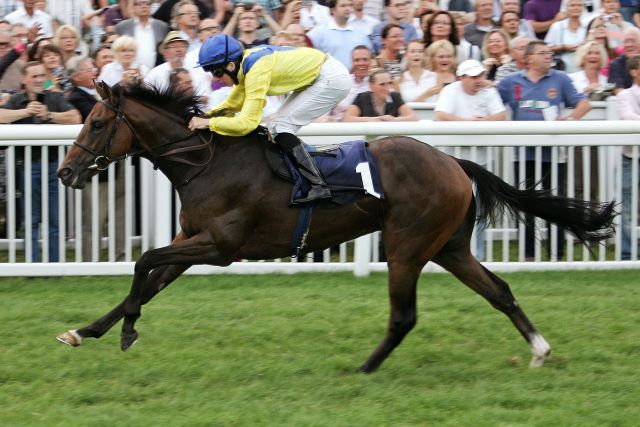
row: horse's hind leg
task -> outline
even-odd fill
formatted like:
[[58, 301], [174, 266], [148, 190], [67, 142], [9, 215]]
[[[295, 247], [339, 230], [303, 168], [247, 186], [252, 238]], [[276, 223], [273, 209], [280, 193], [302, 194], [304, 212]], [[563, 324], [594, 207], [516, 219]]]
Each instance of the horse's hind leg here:
[[413, 328], [416, 323], [416, 291], [417, 281], [421, 270], [421, 266], [408, 266], [404, 264], [394, 263], [390, 260], [389, 265], [389, 294], [391, 307], [391, 311], [388, 323], [387, 332], [383, 340], [373, 352], [365, 363], [360, 369], [362, 372], [369, 373], [377, 369], [390, 353], [398, 346], [409, 331]]
[[[72, 346], [79, 346], [83, 338], [100, 338], [124, 316], [124, 301], [115, 307], [108, 313], [87, 326], [76, 330], [70, 330], [56, 337], [59, 341]], [[149, 302], [152, 298], [182, 274], [182, 273], [191, 266], [185, 265], [166, 265], [153, 270], [148, 279], [147, 284], [143, 293], [142, 304]]]
[[438, 255], [434, 257], [433, 261], [452, 273], [466, 285], [482, 296], [495, 308], [506, 314], [531, 347], [533, 356], [529, 367], [541, 367], [551, 351], [551, 347], [529, 320], [515, 299], [507, 283], [483, 266], [470, 254], [467, 241], [466, 247], [452, 248], [456, 242], [449, 242]]

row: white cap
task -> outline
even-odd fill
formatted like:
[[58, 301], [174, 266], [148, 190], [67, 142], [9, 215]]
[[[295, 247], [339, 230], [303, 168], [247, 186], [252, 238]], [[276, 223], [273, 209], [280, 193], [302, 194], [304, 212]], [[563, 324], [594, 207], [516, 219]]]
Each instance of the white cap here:
[[466, 76], [475, 77], [485, 72], [486, 70], [484, 66], [478, 61], [473, 59], [468, 59], [459, 64], [457, 68], [456, 75], [459, 77], [466, 75]]

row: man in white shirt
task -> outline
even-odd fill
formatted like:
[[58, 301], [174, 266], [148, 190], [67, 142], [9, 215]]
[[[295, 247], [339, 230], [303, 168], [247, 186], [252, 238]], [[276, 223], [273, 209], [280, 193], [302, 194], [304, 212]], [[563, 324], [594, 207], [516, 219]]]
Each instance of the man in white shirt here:
[[144, 78], [144, 82], [148, 85], [161, 90], [166, 89], [169, 85], [169, 81], [171, 73], [178, 68], [182, 68], [189, 44], [188, 40], [183, 37], [179, 31], [171, 31], [166, 36], [159, 48], [159, 50], [165, 60], [165, 62], [152, 69]]
[[22, 7], [5, 16], [4, 19], [12, 24], [21, 23], [25, 25], [25, 27], [30, 28], [37, 24], [40, 25], [40, 35], [47, 37], [53, 37], [53, 28], [52, 17], [45, 12], [34, 8], [35, 0], [24, 0]]
[[[504, 121], [507, 117], [506, 109], [497, 90], [486, 79], [486, 68], [478, 61], [471, 59], [462, 62], [458, 67], [456, 73], [460, 80], [445, 86], [440, 93], [435, 109], [435, 119], [441, 121]], [[485, 167], [487, 166], [487, 148], [477, 148], [475, 159], [471, 156], [471, 148], [463, 148], [460, 157], [473, 161]], [[475, 256], [480, 260], [484, 260], [484, 231], [483, 227], [477, 227], [474, 240]]]
[[353, 0], [353, 12], [349, 18], [348, 25], [351, 25], [355, 30], [360, 32], [368, 36], [372, 34], [374, 27], [380, 23], [379, 20], [364, 13], [364, 8], [365, 0]]

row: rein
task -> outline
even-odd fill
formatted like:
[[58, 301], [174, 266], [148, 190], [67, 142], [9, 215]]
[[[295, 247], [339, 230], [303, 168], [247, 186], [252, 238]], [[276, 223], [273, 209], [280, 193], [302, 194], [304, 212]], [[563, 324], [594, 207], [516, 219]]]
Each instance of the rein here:
[[[203, 167], [197, 173], [178, 184], [174, 184], [175, 187], [186, 185], [202, 173], [206, 165], [212, 160], [214, 152], [213, 145], [213, 131], [208, 140], [204, 138], [201, 132], [197, 132], [199, 138], [202, 144], [184, 147], [175, 148], [161, 153], [156, 153], [160, 149], [184, 141], [192, 137], [195, 132], [191, 132], [182, 138], [165, 143], [147, 150], [143, 149], [130, 153], [130, 152], [112, 158], [111, 153], [113, 142], [118, 128], [121, 122], [125, 123], [131, 132], [135, 140], [140, 141], [140, 138], [129, 119], [124, 115], [124, 96], [120, 96], [118, 102], [117, 108], [108, 103], [103, 100], [98, 101], [105, 106], [115, 114], [115, 123], [112, 129], [107, 143], [101, 152], [96, 152], [88, 146], [74, 141], [73, 144], [88, 152], [94, 156], [94, 164], [89, 166], [88, 169], [101, 171], [106, 170], [111, 163], [147, 152], [152, 156], [153, 169], [158, 169], [158, 162], [163, 159], [174, 162], [196, 167]], [[198, 163], [176, 156], [180, 154], [198, 151], [208, 148], [209, 152], [207, 159]]]

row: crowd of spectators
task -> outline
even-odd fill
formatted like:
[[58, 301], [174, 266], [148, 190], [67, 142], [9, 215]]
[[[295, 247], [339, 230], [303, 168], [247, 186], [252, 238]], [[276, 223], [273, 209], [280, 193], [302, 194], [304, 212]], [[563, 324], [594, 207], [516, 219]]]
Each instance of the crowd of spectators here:
[[[223, 33], [235, 36], [247, 48], [268, 44], [313, 47], [334, 56], [352, 72], [353, 86], [348, 96], [323, 121], [417, 120], [417, 116], [405, 102], [430, 102], [436, 106], [438, 120], [504, 120], [508, 111], [513, 120], [579, 120], [590, 108], [589, 100], [599, 100], [637, 85], [636, 71], [628, 71], [640, 51], [640, 0], [257, 0], [253, 3], [235, 0], [4, 0], [0, 6], [0, 123], [56, 123], [61, 116], [47, 114], [68, 105], [76, 111], [75, 123], [86, 117], [87, 97], [78, 96], [83, 93], [96, 99], [96, 92], [89, 80], [124, 85], [143, 82], [158, 87], [175, 82], [199, 95], [208, 109], [223, 100], [229, 89], [196, 65], [201, 43], [212, 35]], [[269, 97], [266, 108], [274, 111], [284, 101], [279, 97]], [[638, 96], [637, 90], [625, 92], [623, 108], [632, 104], [627, 99]], [[575, 107], [572, 117], [561, 117], [562, 107]], [[42, 98], [39, 93], [55, 94]]]

